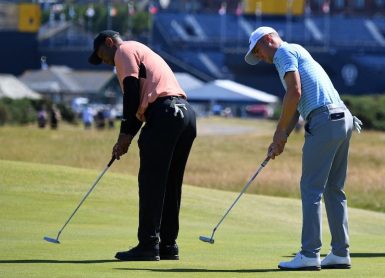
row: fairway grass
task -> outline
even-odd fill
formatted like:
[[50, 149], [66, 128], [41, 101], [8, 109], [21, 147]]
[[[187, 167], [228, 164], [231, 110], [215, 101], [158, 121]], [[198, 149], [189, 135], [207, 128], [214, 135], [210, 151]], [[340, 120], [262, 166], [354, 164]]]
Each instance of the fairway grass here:
[[[198, 135], [195, 141], [186, 167], [185, 182], [195, 186], [239, 192], [256, 169], [263, 160], [275, 129], [276, 122], [258, 119], [209, 118], [198, 118]], [[0, 150], [0, 160], [20, 161], [53, 165], [62, 165], [80, 168], [95, 169], [103, 168], [109, 161], [112, 147], [116, 141], [118, 130], [85, 130], [80, 126], [72, 126], [62, 124], [58, 130], [38, 129], [34, 126], [5, 126], [0, 128], [1, 145]], [[385, 157], [382, 150], [385, 144], [385, 132], [377, 132], [364, 130], [360, 135], [354, 134], [351, 142], [348, 174], [345, 188], [349, 204], [353, 207], [385, 212]], [[248, 193], [264, 195], [296, 198], [300, 197], [299, 186], [301, 171], [301, 151], [303, 143], [303, 132], [291, 134], [284, 152], [277, 159], [270, 161], [268, 165], [264, 170], [264, 175], [258, 176], [259, 186], [250, 186]], [[136, 138], [125, 156], [109, 170], [110, 172], [137, 175], [139, 166], [139, 156]]]
[[[124, 250], [136, 245], [138, 205], [136, 177], [108, 171], [59, 238], [62, 244], [53, 244], [42, 240], [44, 236], [54, 237], [88, 190], [105, 165], [101, 165], [95, 170], [31, 163], [0, 160], [0, 251], [0, 277], [273, 277], [385, 277], [385, 214], [356, 209], [349, 209], [351, 242], [352, 270], [323, 270], [319, 272], [283, 272], [276, 269], [280, 260], [289, 260], [300, 247], [301, 209], [300, 200], [245, 194], [216, 232], [215, 244], [211, 245], [198, 240], [199, 235], [210, 236], [213, 228], [236, 197], [238, 193], [188, 186], [184, 186], [181, 214], [181, 226], [179, 241], [181, 261], [139, 262], [120, 262], [113, 259], [116, 251]], [[330, 239], [327, 223], [324, 222], [322, 256], [328, 252]]]

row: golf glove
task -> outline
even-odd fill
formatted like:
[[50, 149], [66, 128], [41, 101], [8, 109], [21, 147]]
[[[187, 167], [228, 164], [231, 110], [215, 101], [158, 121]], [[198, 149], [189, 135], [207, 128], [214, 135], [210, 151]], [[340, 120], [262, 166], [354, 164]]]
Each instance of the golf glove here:
[[361, 125], [363, 125], [362, 121], [358, 118], [355, 116], [353, 116], [353, 125], [357, 132], [360, 133], [361, 131]]

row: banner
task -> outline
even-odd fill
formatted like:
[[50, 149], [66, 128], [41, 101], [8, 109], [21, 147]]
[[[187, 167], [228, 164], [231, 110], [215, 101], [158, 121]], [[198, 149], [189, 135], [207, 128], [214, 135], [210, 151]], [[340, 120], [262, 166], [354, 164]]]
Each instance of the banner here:
[[23, 3], [18, 5], [19, 9], [19, 13], [18, 30], [21, 32], [38, 32], [39, 28], [41, 24], [41, 12], [40, 8], [38, 4], [28, 3]]
[[255, 15], [257, 9], [260, 9], [262, 15], [279, 15], [283, 16], [287, 14], [288, 10], [288, 5], [290, 5], [292, 15], [297, 16], [303, 15], [304, 11], [305, 1], [303, 0], [290, 0], [292, 1], [284, 0], [244, 0], [244, 13], [246, 14]]

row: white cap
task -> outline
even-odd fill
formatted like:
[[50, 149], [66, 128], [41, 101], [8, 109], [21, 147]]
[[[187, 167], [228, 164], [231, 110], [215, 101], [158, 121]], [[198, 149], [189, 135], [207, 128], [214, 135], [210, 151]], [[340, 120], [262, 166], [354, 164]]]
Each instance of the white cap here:
[[250, 36], [249, 41], [249, 49], [247, 53], [244, 58], [246, 62], [247, 63], [251, 65], [255, 65], [260, 62], [260, 58], [259, 60], [252, 52], [253, 49], [258, 41], [264, 36], [271, 33], [277, 33], [277, 31], [270, 27], [264, 26], [262, 26], [253, 31]]

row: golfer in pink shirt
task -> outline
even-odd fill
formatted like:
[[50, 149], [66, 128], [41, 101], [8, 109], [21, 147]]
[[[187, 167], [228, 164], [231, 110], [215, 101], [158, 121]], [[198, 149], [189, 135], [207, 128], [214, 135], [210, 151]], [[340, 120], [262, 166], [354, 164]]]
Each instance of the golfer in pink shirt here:
[[123, 41], [118, 32], [106, 30], [99, 33], [94, 41], [94, 50], [89, 59], [90, 63], [96, 65], [103, 63], [115, 66], [117, 75], [123, 94], [123, 114], [119, 136], [111, 153], [118, 159], [127, 152], [133, 138], [141, 128], [141, 132], [138, 141], [140, 152], [140, 166], [138, 178], [139, 186], [139, 219], [138, 236], [139, 244], [130, 250], [117, 253], [115, 257], [120, 260], [135, 261], [179, 260], [179, 251], [176, 241], [178, 236], [179, 226], [179, 215], [181, 200], [181, 190], [185, 168], [192, 145], [196, 135], [196, 120], [194, 111], [186, 100], [186, 95], [179, 85], [171, 69], [161, 57], [145, 45], [135, 41]]

